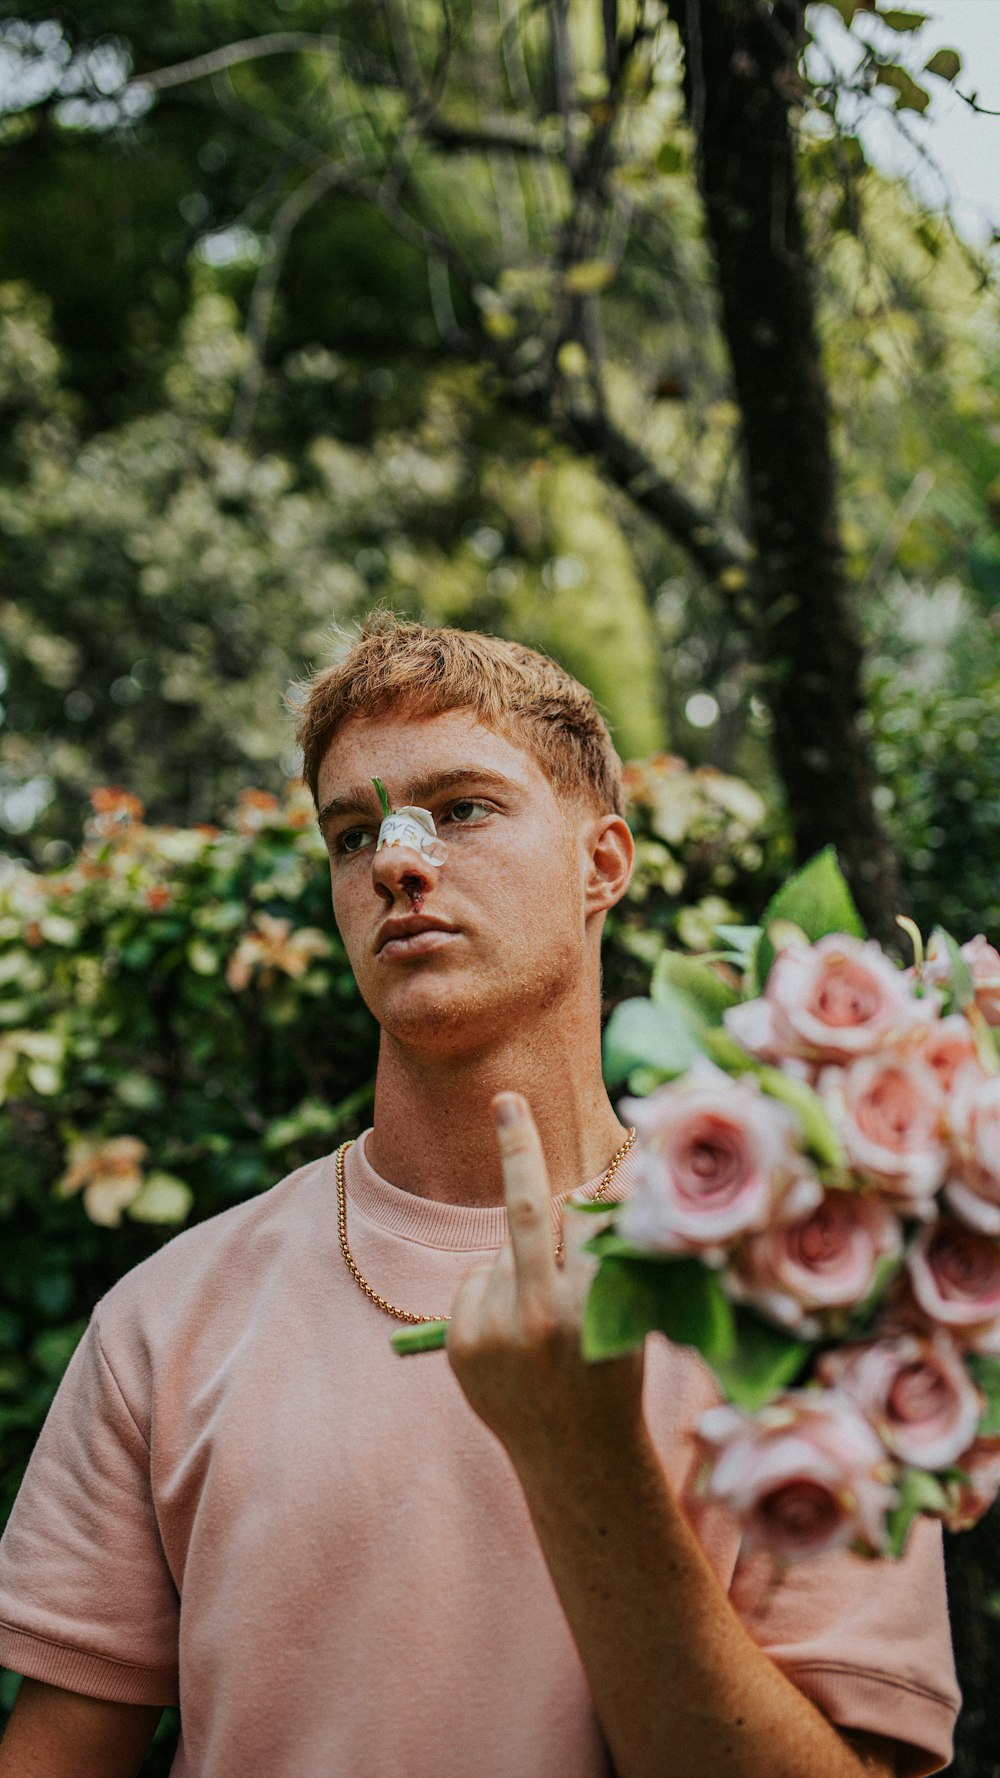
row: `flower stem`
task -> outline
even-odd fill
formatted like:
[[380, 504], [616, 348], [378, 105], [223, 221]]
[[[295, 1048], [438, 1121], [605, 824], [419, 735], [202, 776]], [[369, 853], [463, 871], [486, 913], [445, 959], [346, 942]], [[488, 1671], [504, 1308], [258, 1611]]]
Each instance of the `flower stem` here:
[[442, 1349], [445, 1345], [449, 1321], [444, 1319], [401, 1329], [390, 1336], [391, 1344], [397, 1353], [404, 1356], [422, 1352]]

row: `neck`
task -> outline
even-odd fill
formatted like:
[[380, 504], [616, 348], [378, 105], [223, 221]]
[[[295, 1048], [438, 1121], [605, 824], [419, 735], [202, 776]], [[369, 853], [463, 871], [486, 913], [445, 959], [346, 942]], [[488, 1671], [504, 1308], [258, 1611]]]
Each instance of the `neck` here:
[[387, 1181], [420, 1197], [462, 1205], [494, 1205], [503, 1203], [503, 1184], [490, 1104], [494, 1094], [515, 1089], [527, 1098], [541, 1137], [553, 1195], [578, 1187], [607, 1167], [626, 1132], [608, 1100], [601, 1072], [600, 1035], [594, 1018], [584, 1042], [579, 1031], [563, 1029], [518, 1034], [466, 1055], [435, 1057], [403, 1045], [383, 1031], [376, 1085], [374, 1127], [366, 1148], [372, 1167]]

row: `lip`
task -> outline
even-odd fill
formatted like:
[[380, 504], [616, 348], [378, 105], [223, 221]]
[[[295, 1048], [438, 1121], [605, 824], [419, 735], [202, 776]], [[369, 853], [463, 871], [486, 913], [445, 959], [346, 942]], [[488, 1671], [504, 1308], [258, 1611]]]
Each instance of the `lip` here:
[[409, 917], [387, 921], [379, 934], [376, 946], [376, 954], [399, 957], [423, 955], [437, 949], [441, 943], [454, 936], [456, 929], [445, 922], [424, 916], [415, 915]]

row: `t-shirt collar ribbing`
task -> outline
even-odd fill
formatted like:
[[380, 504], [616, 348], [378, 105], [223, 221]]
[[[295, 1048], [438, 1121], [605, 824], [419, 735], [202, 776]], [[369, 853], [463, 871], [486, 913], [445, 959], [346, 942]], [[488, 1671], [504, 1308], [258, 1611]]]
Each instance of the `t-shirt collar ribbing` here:
[[[345, 1180], [349, 1206], [386, 1232], [435, 1248], [459, 1251], [496, 1250], [507, 1239], [507, 1215], [504, 1206], [462, 1206], [426, 1199], [400, 1188], [383, 1179], [371, 1165], [366, 1154], [367, 1129], [345, 1156]], [[621, 1163], [608, 1194], [608, 1203], [622, 1200], [635, 1188], [638, 1175], [638, 1157], [634, 1147]], [[573, 1190], [553, 1199], [553, 1221], [557, 1221], [557, 1211], [573, 1196], [591, 1197], [606, 1169]]]

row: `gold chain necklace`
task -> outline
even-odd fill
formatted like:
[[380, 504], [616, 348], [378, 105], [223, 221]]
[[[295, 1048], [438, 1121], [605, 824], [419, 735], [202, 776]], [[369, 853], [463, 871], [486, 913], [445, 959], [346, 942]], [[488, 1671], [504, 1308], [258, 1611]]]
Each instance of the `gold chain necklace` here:
[[[344, 1157], [354, 1141], [347, 1141], [338, 1148], [335, 1159], [338, 1227], [340, 1246], [347, 1268], [363, 1293], [381, 1310], [401, 1321], [413, 1325], [450, 1320], [449, 1316], [435, 1316], [412, 1313], [391, 1303], [377, 1292], [364, 1277], [353, 1256], [348, 1241]], [[590, 1202], [604, 1202], [608, 1190], [622, 1162], [634, 1144], [636, 1136], [635, 1127], [631, 1127], [591, 1197]], [[561, 1256], [563, 1243], [561, 1239], [556, 1250], [557, 1259]]]

